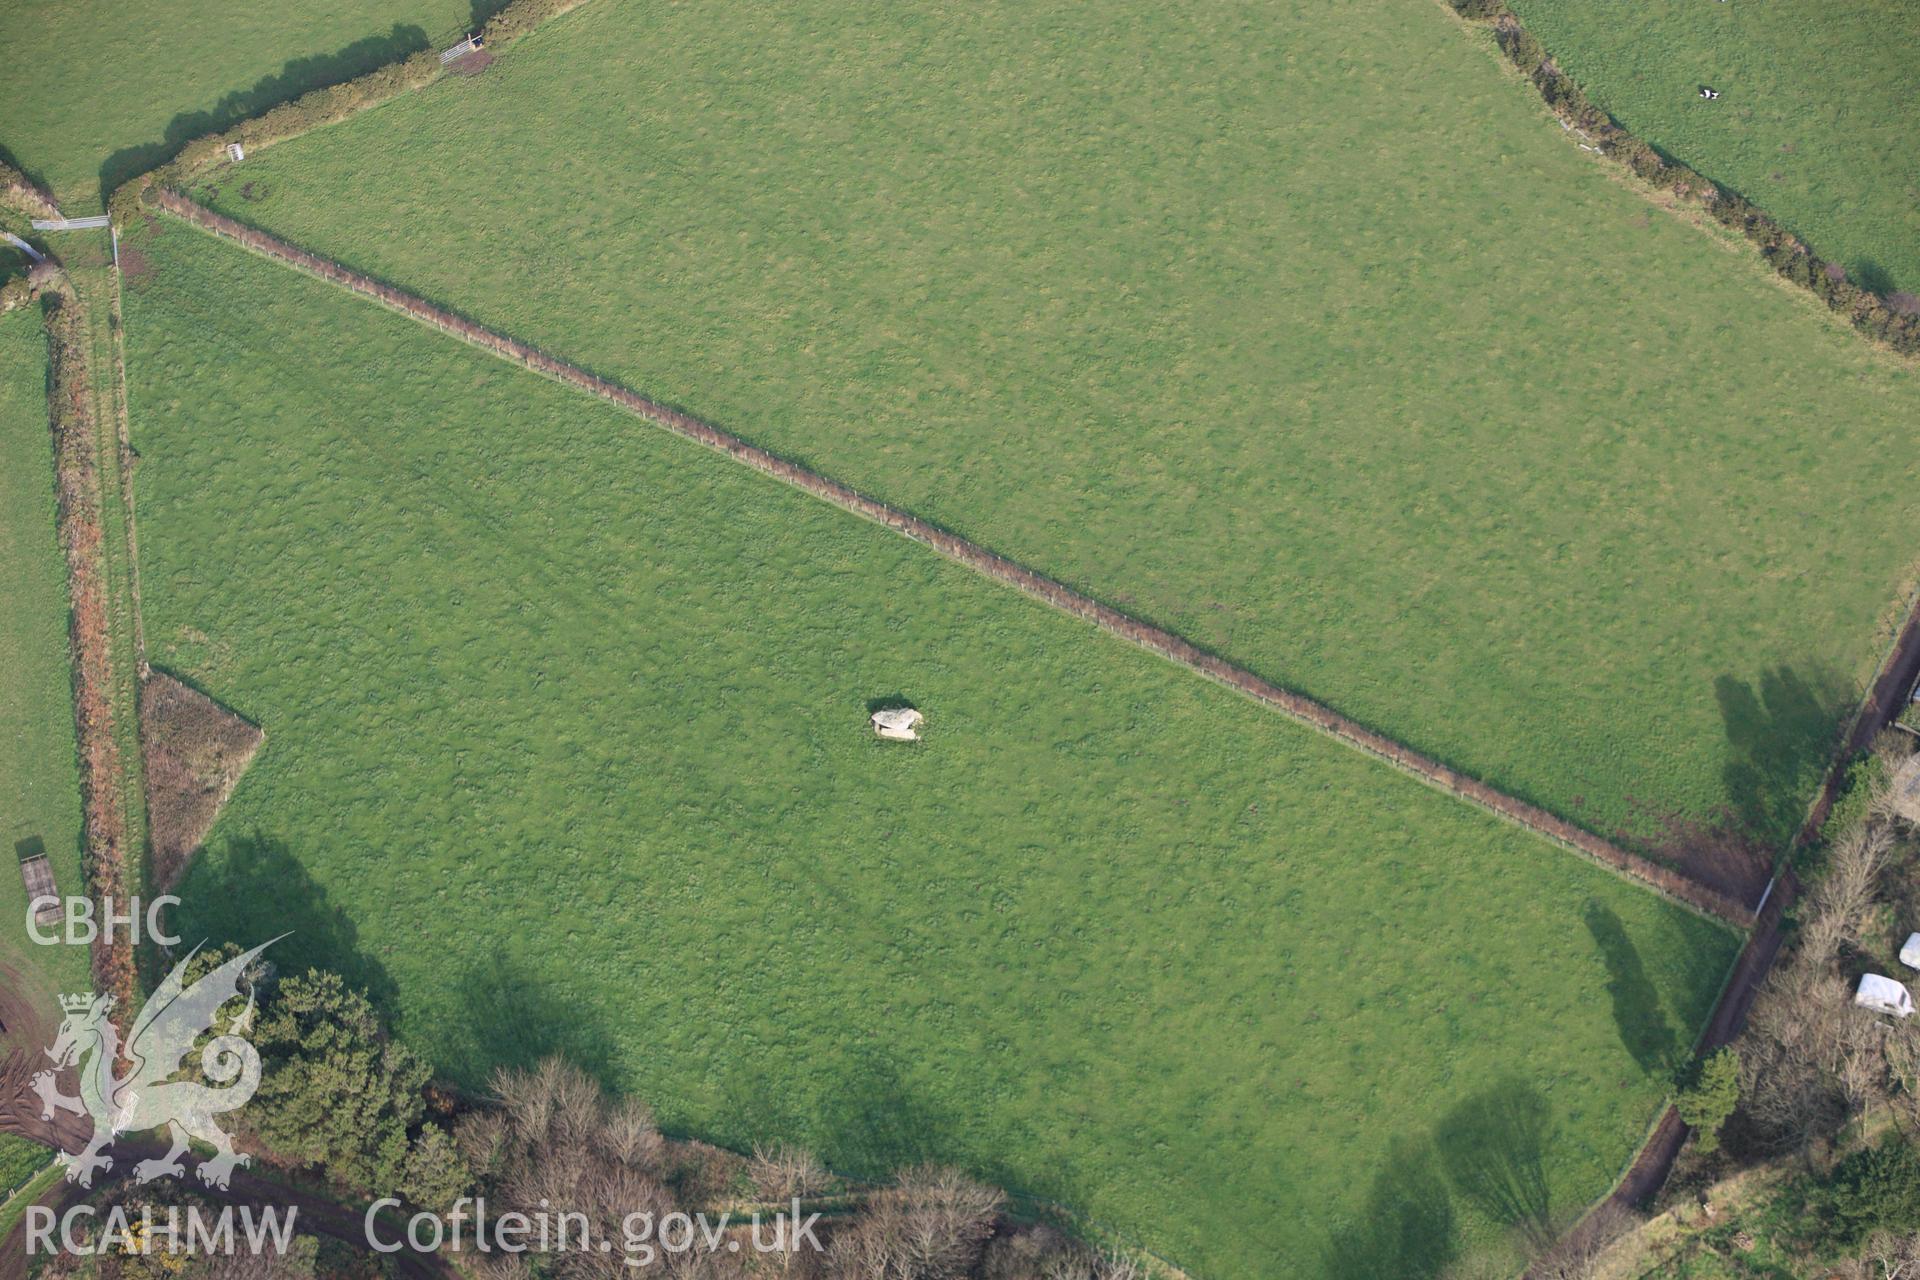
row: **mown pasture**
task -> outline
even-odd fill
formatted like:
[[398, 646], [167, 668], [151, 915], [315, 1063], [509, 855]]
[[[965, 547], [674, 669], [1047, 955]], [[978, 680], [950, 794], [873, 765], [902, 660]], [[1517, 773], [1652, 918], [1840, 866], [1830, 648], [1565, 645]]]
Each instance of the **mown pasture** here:
[[[1899, 0], [1845, 0], [1817, 6], [1656, 0], [1630, 5], [1593, 5], [1571, 0], [1511, 0], [1511, 6], [1589, 96], [1647, 141], [1774, 214], [1824, 256], [1846, 266], [1854, 282], [1879, 291], [1920, 292], [1920, 179], [1915, 139], [1920, 136], [1920, 100], [1914, 93], [1916, 51], [1920, 51], [1920, 10]], [[1722, 96], [1709, 102], [1699, 97], [1701, 86], [1714, 87]]]
[[[556, 1047], [656, 1104], [668, 1125], [733, 1144], [792, 1137], [856, 1174], [932, 1157], [1071, 1208], [1206, 1275], [1420, 1275], [1506, 1237], [1467, 1187], [1483, 1161], [1502, 1160], [1540, 1187], [1539, 1216], [1557, 1218], [1600, 1193], [1638, 1142], [1731, 957], [1735, 939], [1720, 927], [1222, 689], [726, 460], [317, 282], [164, 220], [127, 242], [143, 258], [125, 305], [150, 656], [264, 726], [269, 738], [181, 888], [186, 934], [259, 940], [291, 928], [278, 962], [333, 964], [376, 993], [406, 1039], [464, 1085]], [[871, 701], [908, 697], [929, 717], [924, 744], [878, 744], [865, 724]]]
[[5, 22], [7, 73], [0, 87], [0, 152], [49, 190], [71, 216], [98, 212], [114, 186], [169, 159], [181, 144], [317, 88], [354, 77], [455, 33], [501, 5], [483, 0], [336, 0], [324, 5], [266, 5], [228, 0], [151, 0], [132, 6], [107, 0], [65, 0], [61, 3], [16, 6]]
[[1670, 817], [1736, 817], [1778, 837], [1793, 827], [1909, 587], [1920, 494], [1911, 462], [1886, 450], [1889, 428], [1920, 417], [1920, 368], [1896, 365], [1713, 237], [1663, 215], [1572, 144], [1475, 31], [1423, 0], [1324, 5], [1057, 6], [801, 3], [749, 14], [710, 3], [605, 0], [550, 23], [474, 80], [451, 81], [251, 159], [198, 192], [219, 208], [431, 297], [821, 469], [1177, 631], [1495, 784], [1601, 830], [1656, 838]]
[[[62, 894], [84, 894], [81, 872], [82, 815], [67, 646], [67, 592], [55, 521], [54, 473], [46, 388], [47, 347], [37, 308], [25, 308], [0, 318], [0, 599], [7, 603], [0, 621], [0, 777], [6, 784], [0, 801], [0, 909], [0, 965], [21, 975], [17, 996], [44, 1007], [49, 1022], [58, 1022], [55, 993], [88, 989], [88, 967], [85, 947], [35, 945], [25, 929], [27, 894], [15, 864], [24, 856], [45, 852]], [[9, 1042], [0, 1034], [0, 1055]]]

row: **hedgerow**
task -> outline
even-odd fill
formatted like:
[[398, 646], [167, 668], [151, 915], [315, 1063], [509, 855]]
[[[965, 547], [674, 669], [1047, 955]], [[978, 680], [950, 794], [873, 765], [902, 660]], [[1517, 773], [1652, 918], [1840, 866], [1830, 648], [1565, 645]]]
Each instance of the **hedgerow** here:
[[[338, 84], [318, 89], [218, 133], [204, 135], [187, 142], [171, 161], [122, 185], [109, 197], [108, 210], [117, 225], [126, 226], [140, 211], [144, 194], [153, 185], [182, 186], [225, 161], [228, 147], [234, 143], [250, 151], [280, 143], [338, 122], [437, 80], [446, 72], [436, 51], [425, 50]], [[583, 0], [513, 0], [482, 28], [482, 41], [491, 49], [503, 48], [549, 19], [587, 2]]]
[[32, 217], [58, 217], [59, 211], [53, 201], [20, 171], [0, 161], [0, 206], [12, 207]]
[[1705, 210], [1719, 223], [1744, 235], [1780, 276], [1812, 292], [1833, 311], [1844, 315], [1857, 331], [1906, 355], [1920, 354], [1920, 314], [1911, 314], [1893, 300], [1848, 282], [1844, 268], [1817, 255], [1768, 213], [1660, 152], [1655, 146], [1631, 133], [1588, 99], [1578, 85], [1555, 65], [1549, 53], [1501, 0], [1448, 0], [1464, 18], [1492, 23], [1496, 41], [1509, 60], [1526, 76], [1558, 117], [1588, 140], [1590, 147], [1626, 166], [1639, 178]]

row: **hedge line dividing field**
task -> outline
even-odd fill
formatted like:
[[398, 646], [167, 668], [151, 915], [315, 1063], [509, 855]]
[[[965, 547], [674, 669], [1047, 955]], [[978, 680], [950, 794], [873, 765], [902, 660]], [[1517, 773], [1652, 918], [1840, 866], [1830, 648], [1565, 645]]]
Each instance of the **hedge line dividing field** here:
[[1552, 110], [1588, 146], [1688, 206], [1704, 210], [1721, 225], [1744, 236], [1781, 278], [1813, 294], [1863, 336], [1906, 356], [1920, 355], [1920, 305], [1903, 310], [1891, 298], [1855, 282], [1842, 264], [1819, 255], [1764, 208], [1667, 156], [1595, 105], [1502, 0], [1448, 0], [1463, 17], [1491, 22], [1498, 44]]
[[1150, 625], [927, 522], [635, 392], [431, 304], [425, 300], [216, 213], [169, 189], [152, 192], [150, 202], [188, 223], [329, 282], [374, 299], [392, 309], [544, 375], [621, 406], [634, 415], [923, 544], [972, 569], [1220, 683], [1461, 798], [1481, 806], [1688, 905], [1743, 928], [1753, 923], [1753, 910], [1722, 893], [1608, 841], [1542, 809], [1464, 775], [1301, 694], [1284, 689], [1164, 629]]
[[[138, 881], [130, 875], [124, 769], [115, 706], [107, 578], [107, 542], [102, 520], [103, 484], [99, 471], [93, 384], [88, 372], [86, 323], [77, 294], [64, 277], [42, 297], [50, 353], [49, 406], [54, 436], [58, 529], [67, 567], [74, 711], [85, 819], [85, 864], [88, 891], [98, 904], [109, 898], [125, 904]], [[114, 1017], [125, 1025], [138, 1012], [138, 978], [132, 938], [124, 929], [111, 942], [102, 935], [91, 948], [95, 992], [115, 996]]]
[[[1916, 187], [1913, 138], [1920, 133], [1920, 100], [1912, 93], [1915, 50], [1920, 48], [1920, 11], [1900, 0], [1835, 0], [1821, 5], [1697, 4], [1687, 0], [1656, 0], [1634, 5], [1595, 4], [1582, 0], [1508, 0], [1510, 6], [1590, 100], [1660, 151], [1764, 207], [1826, 259], [1844, 265], [1851, 280], [1880, 294], [1920, 294], [1920, 187]], [[1722, 96], [1704, 102], [1697, 90], [1709, 84]]]
[[[132, 235], [150, 268], [128, 287], [129, 370], [140, 467], [143, 574], [153, 659], [263, 725], [271, 736], [181, 887], [186, 936], [256, 941], [290, 927], [278, 964], [329, 963], [375, 991], [402, 1037], [461, 1084], [557, 1045], [656, 1107], [669, 1128], [731, 1145], [801, 1140], [856, 1177], [922, 1158], [957, 1161], [1021, 1193], [1064, 1204], [1200, 1274], [1424, 1274], [1391, 1262], [1501, 1246], [1500, 1216], [1446, 1183], [1414, 1238], [1380, 1229], [1408, 1170], [1466, 1169], [1492, 1110], [1519, 1106], [1556, 1213], [1597, 1196], [1639, 1140], [1736, 947], [1730, 931], [1299, 725], [925, 549], [665, 431], [634, 431], [629, 414], [162, 216]], [[865, 725], [871, 701], [897, 695], [927, 712], [927, 741], [895, 751]]]
[[[1438, 7], [1372, 4], [1339, 21], [1306, 5], [1245, 28], [1240, 8], [1055, 10], [1039, 25], [999, 4], [962, 23], [943, 7], [763, 14], [722, 54], [700, 3], [656, 11], [610, 0], [535, 32], [475, 81], [449, 80], [200, 180], [193, 199], [702, 418], [1147, 620], [1475, 777], [1652, 857], [1686, 866], [1688, 824], [1748, 831], [1768, 851], [1792, 839], [1842, 718], [1911, 585], [1910, 497], [1881, 456], [1876, 421], [1920, 408], [1912, 373], [1590, 164], [1542, 125], [1524, 87]], [[1152, 49], [1146, 96], [1118, 91]], [[596, 156], [594, 184], [570, 176]]]

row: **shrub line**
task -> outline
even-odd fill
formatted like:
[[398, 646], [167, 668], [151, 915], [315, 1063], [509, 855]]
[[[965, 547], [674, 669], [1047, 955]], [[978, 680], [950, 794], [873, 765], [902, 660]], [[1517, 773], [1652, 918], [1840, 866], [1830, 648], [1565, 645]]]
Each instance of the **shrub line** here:
[[1848, 280], [1844, 266], [1822, 258], [1769, 213], [1689, 167], [1672, 160], [1592, 102], [1502, 0], [1442, 0], [1463, 19], [1491, 25], [1495, 41], [1514, 66], [1529, 80], [1569, 135], [1579, 140], [1581, 149], [1606, 156], [1650, 184], [1703, 211], [1725, 227], [1743, 234], [1778, 275], [1812, 293], [1835, 313], [1844, 316], [1858, 333], [1904, 355], [1920, 355], [1920, 306], [1909, 306], [1901, 294], [1883, 297]]
[[1037, 572], [699, 420], [398, 289], [208, 209], [171, 189], [149, 191], [150, 203], [203, 230], [234, 241], [266, 257], [371, 298], [403, 314], [544, 375], [618, 405], [641, 418], [931, 548], [969, 568], [1230, 688], [1585, 856], [1607, 868], [1632, 877], [1688, 907], [1744, 929], [1753, 923], [1754, 911], [1731, 898], [1539, 808], [1459, 772], [1301, 694], [1286, 690], [1164, 629], [1138, 620]]
[[[63, 275], [41, 293], [50, 360], [49, 416], [55, 460], [58, 533], [67, 566], [70, 613], [70, 641], [76, 736], [83, 798], [88, 890], [95, 899], [127, 902], [127, 830], [121, 752], [115, 724], [102, 490], [92, 397], [85, 352], [86, 336], [78, 296]], [[115, 997], [117, 1022], [130, 1018], [138, 1007], [133, 943], [124, 931], [118, 940], [97, 939], [91, 953], [95, 990]]]

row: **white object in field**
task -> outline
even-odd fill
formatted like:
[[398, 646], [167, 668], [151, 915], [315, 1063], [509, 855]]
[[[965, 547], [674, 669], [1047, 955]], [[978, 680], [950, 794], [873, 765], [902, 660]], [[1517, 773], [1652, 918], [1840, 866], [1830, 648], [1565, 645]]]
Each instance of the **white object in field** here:
[[1720, 95], [1718, 91], [1710, 87], [1703, 86], [1700, 90], [1700, 97], [1707, 100], [1716, 100]]
[[897, 741], [917, 741], [919, 736], [915, 729], [925, 718], [914, 708], [894, 708], [875, 711], [869, 719], [879, 738]]
[[1903, 984], [1885, 976], [1869, 973], [1861, 977], [1854, 1001], [1857, 1006], [1903, 1018], [1913, 1014], [1913, 1003], [1911, 994]]
[[233, 142], [226, 145], [225, 151], [229, 161], [236, 164], [244, 160], [245, 153], [242, 144]]
[[1899, 954], [1900, 962], [1910, 968], [1920, 970], [1920, 932], [1916, 932], [1909, 935]]
[[33, 229], [45, 231], [59, 231], [104, 228], [110, 226], [110, 219], [107, 214], [79, 218], [31, 219]]

